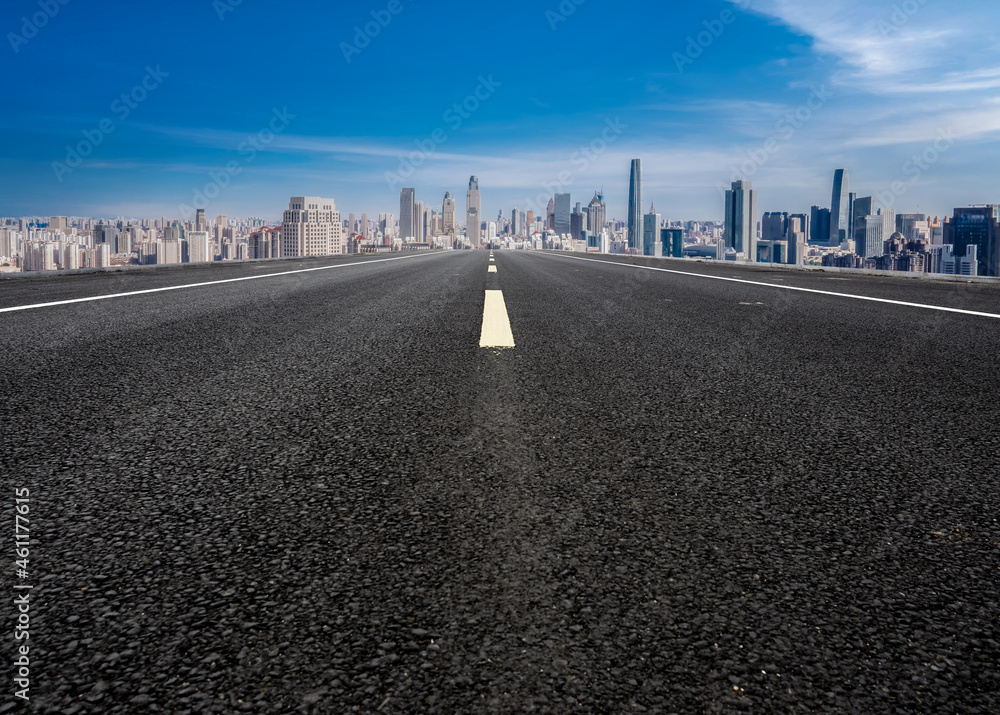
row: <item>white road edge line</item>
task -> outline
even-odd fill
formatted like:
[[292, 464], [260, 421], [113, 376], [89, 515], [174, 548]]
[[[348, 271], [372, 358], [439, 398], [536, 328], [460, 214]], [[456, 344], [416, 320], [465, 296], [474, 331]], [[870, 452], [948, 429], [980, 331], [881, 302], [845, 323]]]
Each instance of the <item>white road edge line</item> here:
[[427, 254], [423, 253], [417, 255], [367, 261], [360, 261], [349, 263], [288, 271], [251, 276], [150, 289], [58, 301], [3, 308], [0, 308], [0, 313], [4, 313], [102, 300], [176, 290], [275, 277], [324, 270], [376, 263], [402, 260], [438, 254], [431, 253]]
[[480, 342], [480, 348], [514, 348], [515, 344], [502, 292], [498, 290], [485, 290], [485, 296], [484, 311]]
[[565, 258], [661, 272], [766, 287], [774, 289], [795, 291], [874, 302], [976, 316], [996, 319], [1000, 319], [1000, 314], [991, 313], [917, 303], [907, 302], [881, 298], [783, 285], [733, 278], [660, 268], [578, 257], [574, 256], [561, 256], [557, 254], [549, 254], [561, 258]]

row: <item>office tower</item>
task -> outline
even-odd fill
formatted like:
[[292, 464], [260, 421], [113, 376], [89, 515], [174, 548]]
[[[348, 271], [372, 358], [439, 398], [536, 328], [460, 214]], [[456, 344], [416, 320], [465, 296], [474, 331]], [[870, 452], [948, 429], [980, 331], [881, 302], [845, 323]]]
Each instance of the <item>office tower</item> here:
[[356, 218], [354, 213], [350, 212], [348, 216], [347, 231], [349, 236], [354, 234], [357, 232], [356, 225]]
[[366, 212], [361, 215], [361, 224], [359, 233], [361, 234], [363, 238], [367, 239], [369, 235], [368, 217]]
[[602, 193], [595, 191], [595, 195], [589, 204], [587, 209], [588, 215], [588, 230], [592, 233], [598, 235], [603, 231], [607, 222], [606, 216], [607, 212], [606, 204]]
[[528, 210], [526, 218], [526, 231], [530, 232], [535, 220], [534, 215], [534, 211]]
[[413, 206], [413, 231], [411, 235], [416, 242], [424, 242], [424, 204], [420, 201], [414, 201]]
[[658, 255], [659, 233], [660, 229], [661, 217], [655, 210], [655, 205], [651, 205], [650, 212], [643, 217], [643, 234], [642, 255], [647, 256], [654, 256]]
[[850, 197], [848, 173], [846, 169], [837, 169], [835, 172], [832, 195], [829, 246], [839, 246], [850, 237], [849, 228], [849, 223], [851, 211], [849, 204]]
[[68, 218], [64, 216], [52, 216], [49, 221], [49, 227], [51, 231], [65, 231], [68, 227]]
[[467, 236], [470, 243], [473, 248], [477, 248], [481, 245], [482, 239], [481, 216], [481, 199], [477, 176], [470, 177], [467, 196], [466, 231]]
[[391, 245], [391, 241], [395, 228], [395, 217], [390, 213], [379, 213], [379, 230], [382, 235], [384, 245]]
[[909, 240], [917, 240], [926, 242], [929, 245], [931, 241], [931, 236], [930, 223], [925, 215], [921, 214], [906, 214], [902, 215], [897, 215], [897, 230]]
[[402, 188], [400, 196], [400, 207], [399, 230], [398, 237], [404, 241], [415, 238], [416, 234], [415, 205], [415, 188]]
[[828, 245], [830, 233], [831, 214], [830, 209], [822, 208], [818, 206], [811, 206], [811, 213], [809, 243], [815, 245]]
[[183, 242], [183, 251], [182, 258], [183, 262], [196, 263], [208, 262], [214, 260], [214, 250], [212, 246], [211, 240], [207, 232], [190, 231], [186, 233], [186, 237]]
[[856, 247], [857, 255], [867, 258], [877, 258], [885, 254], [884, 244], [894, 234], [895, 222], [894, 211], [880, 208], [877, 214], [865, 217], [866, 230], [863, 239]]
[[963, 257], [956, 254], [952, 245], [933, 246], [931, 249], [932, 263], [931, 273], [977, 277], [978, 275], [977, 245], [969, 244]]
[[207, 231], [207, 226], [205, 216], [205, 210], [200, 208], [196, 210], [195, 231]]
[[945, 224], [943, 240], [945, 245], [953, 245], [954, 255], [965, 256], [970, 245], [977, 248], [977, 276], [1000, 277], [1000, 205], [985, 205], [954, 209], [953, 219]]
[[848, 222], [846, 225], [846, 239], [853, 241], [854, 239], [855, 225], [856, 216], [854, 211], [855, 207], [855, 203], [858, 197], [855, 192], [850, 192], [848, 205], [849, 215]]
[[525, 234], [525, 214], [516, 208], [514, 208], [511, 213], [511, 235], [514, 237], [523, 237]]
[[447, 191], [444, 197], [442, 209], [443, 225], [443, 233], [454, 238], [457, 232], [456, 209], [456, 203], [453, 194]]
[[810, 217], [805, 214], [789, 214], [786, 237], [788, 248], [787, 260], [790, 265], [803, 265], [806, 254], [806, 244], [809, 237], [810, 225]]
[[547, 206], [546, 215], [546, 228], [553, 231], [555, 227], [555, 199], [550, 198]]
[[789, 213], [767, 212], [762, 216], [762, 224], [761, 239], [765, 241], [778, 241], [785, 240], [788, 232], [789, 217]]
[[661, 256], [666, 257], [682, 258], [684, 254], [684, 243], [683, 236], [684, 232], [682, 228], [665, 228], [660, 230], [661, 244]]
[[62, 267], [65, 270], [75, 270], [80, 268], [80, 253], [81, 247], [76, 244], [70, 244], [65, 246], [63, 254]]
[[554, 229], [557, 235], [570, 234], [571, 230], [570, 222], [571, 206], [571, 195], [567, 193], [556, 193], [554, 199]]
[[867, 217], [875, 214], [873, 197], [864, 197], [856, 198], [852, 210], [854, 218], [852, 237], [855, 242], [855, 253], [860, 256], [867, 257], [865, 240], [867, 228]]
[[738, 254], [742, 254], [750, 261], [756, 261], [756, 227], [757, 193], [752, 187], [752, 182], [740, 180], [732, 183], [732, 189], [726, 191], [726, 215], [724, 233], [724, 243], [726, 248], [735, 250]]
[[93, 253], [92, 266], [98, 268], [110, 267], [111, 252], [108, 244], [103, 243], [94, 246]]
[[627, 246], [630, 252], [642, 254], [643, 228], [641, 180], [642, 176], [641, 159], [634, 159], [631, 164], [630, 177], [629, 200], [627, 230]]
[[574, 211], [570, 217], [570, 234], [575, 241], [583, 240], [583, 234], [587, 232], [586, 226], [587, 216], [582, 210], [580, 211]]
[[224, 214], [219, 214], [216, 218], [215, 222], [218, 239], [221, 240], [224, 236], [225, 229], [227, 229], [229, 225], [228, 216]]
[[319, 256], [344, 253], [346, 248], [341, 220], [333, 199], [317, 197], [290, 197], [289, 208], [284, 212], [281, 230], [282, 240], [281, 256], [289, 257]]

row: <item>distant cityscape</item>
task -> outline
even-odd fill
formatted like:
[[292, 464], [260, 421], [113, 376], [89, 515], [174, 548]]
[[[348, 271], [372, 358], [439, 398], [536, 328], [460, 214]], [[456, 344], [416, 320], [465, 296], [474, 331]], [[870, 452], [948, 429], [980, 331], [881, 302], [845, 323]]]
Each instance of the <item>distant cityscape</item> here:
[[645, 211], [641, 158], [633, 160], [630, 169], [626, 220], [609, 219], [603, 189], [596, 190], [586, 205], [564, 192], [551, 195], [544, 213], [515, 207], [491, 220], [484, 220], [478, 176], [469, 177], [463, 222], [453, 192], [446, 192], [439, 207], [416, 199], [416, 188], [401, 189], [397, 217], [392, 213], [342, 215], [332, 198], [292, 196], [280, 222], [257, 217], [231, 218], [224, 214], [209, 219], [202, 208], [186, 221], [163, 216], [138, 219], [53, 216], [0, 218], [0, 272], [36, 272], [133, 265], [154, 265], [444, 249], [568, 250], [594, 253], [957, 275], [1000, 277], [1000, 204], [955, 208], [951, 217], [932, 217], [918, 213], [901, 213], [851, 189], [847, 168], [834, 170], [830, 208], [814, 205], [807, 212], [759, 211], [759, 196], [750, 181], [736, 180], [725, 193], [724, 220], [666, 220], [651, 200]]

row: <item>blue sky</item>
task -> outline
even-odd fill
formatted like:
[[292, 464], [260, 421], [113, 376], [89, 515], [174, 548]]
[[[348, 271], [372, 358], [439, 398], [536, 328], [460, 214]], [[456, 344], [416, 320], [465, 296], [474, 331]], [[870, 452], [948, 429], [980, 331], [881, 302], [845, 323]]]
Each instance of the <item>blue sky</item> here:
[[[178, 0], [168, 3], [109, 0], [8, 0], [0, 14], [4, 110], [0, 118], [0, 215], [180, 216], [204, 198], [208, 214], [279, 217], [290, 195], [332, 195], [342, 213], [398, 212], [399, 187], [415, 186], [418, 199], [438, 206], [445, 191], [455, 192], [461, 213], [468, 176], [479, 175], [485, 217], [540, 206], [553, 190], [568, 191], [585, 204], [603, 186], [611, 216], [625, 217], [630, 159], [644, 159], [646, 201], [669, 219], [722, 218], [722, 189], [735, 178], [750, 178], [760, 193], [760, 210], [802, 212], [814, 204], [829, 206], [833, 171], [847, 166], [853, 190], [881, 197], [896, 210], [942, 214], [971, 203], [1000, 202], [1000, 7], [990, 0], [820, 0], [711, 0], [683, 3], [592, 0], [488, 3], [406, 0], [273, 3], [256, 0]], [[66, 149], [82, 144], [89, 156], [76, 159]]]

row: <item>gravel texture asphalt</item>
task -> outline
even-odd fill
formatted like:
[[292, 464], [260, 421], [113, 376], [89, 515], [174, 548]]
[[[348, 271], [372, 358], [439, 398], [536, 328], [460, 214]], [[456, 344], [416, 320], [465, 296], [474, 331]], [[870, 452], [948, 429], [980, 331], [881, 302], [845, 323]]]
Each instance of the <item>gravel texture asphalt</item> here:
[[[378, 257], [14, 280], [0, 284], [0, 307], [324, 265], [343, 268], [0, 314], [0, 422], [5, 524], [13, 524], [13, 488], [31, 489], [31, 701], [26, 705], [5, 691], [0, 713], [324, 713], [357, 712], [1000, 713], [1000, 320], [642, 270], [612, 261], [578, 261], [565, 256], [498, 251], [492, 276], [486, 252], [439, 253], [386, 262]], [[670, 263], [670, 268], [1000, 313], [1000, 287], [794, 273], [715, 265]], [[484, 288], [502, 288], [517, 348], [479, 349]], [[10, 604], [12, 564], [0, 576]], [[12, 663], [15, 641], [6, 636], [5, 662]]]

